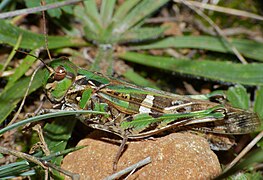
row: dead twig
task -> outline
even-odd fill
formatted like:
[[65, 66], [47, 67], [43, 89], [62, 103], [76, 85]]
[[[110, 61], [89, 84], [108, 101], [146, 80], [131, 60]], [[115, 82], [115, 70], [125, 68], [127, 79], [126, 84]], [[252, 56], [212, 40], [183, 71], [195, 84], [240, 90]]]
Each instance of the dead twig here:
[[263, 131], [261, 131], [248, 145], [244, 148], [232, 162], [224, 169], [223, 173], [227, 172], [230, 168], [231, 168], [244, 156], [251, 150], [258, 141], [262, 139], [263, 135]]
[[40, 65], [34, 72], [31, 77], [30, 80], [28, 87], [26, 90], [25, 94], [21, 103], [18, 110], [15, 115], [9, 123], [8, 126], [9, 126], [15, 122], [19, 115], [22, 109], [25, 102], [26, 98], [28, 94], [34, 78], [37, 72], [41, 67]]
[[29, 155], [28, 154], [13, 150], [3, 147], [0, 146], [0, 153], [5, 154], [13, 155], [17, 157], [21, 158], [34, 163], [40, 165], [42, 168], [47, 169], [47, 168], [40, 160], [33, 156]]
[[[258, 20], [263, 21], [263, 17], [259, 15], [252, 13], [240, 10], [229, 8], [219, 6], [205, 3], [203, 3], [195, 1], [189, 1], [191, 0], [187, 1], [193, 5], [193, 6], [210, 10], [220, 12], [237, 16], [247, 17], [249, 18]], [[181, 0], [174, 0], [174, 2], [181, 2]]]
[[104, 180], [111, 180], [119, 178], [124, 175], [132, 171], [134, 171], [134, 169], [137, 169], [141, 167], [150, 163], [151, 162], [151, 158], [149, 157], [148, 157], [144, 159], [135, 164], [132, 165], [120, 171], [105, 178]]
[[2, 19], [16, 16], [24, 14], [30, 14], [38, 12], [43, 11], [50, 9], [52, 9], [64, 6], [76, 3], [83, 1], [84, 0], [67, 0], [69, 1], [55, 3], [44, 6], [42, 6], [31, 8], [24, 9], [8, 12], [4, 13], [0, 13], [0, 19]]
[[191, 2], [186, 0], [174, 0], [174, 2], [177, 2], [182, 3], [186, 5], [194, 11], [200, 16], [203, 18], [214, 28], [218, 35], [220, 35], [224, 40], [230, 47], [233, 52], [241, 62], [241, 63], [246, 64], [247, 64], [247, 61], [245, 59], [239, 52], [236, 48], [236, 47], [232, 45], [232, 44], [224, 34], [220, 28], [205, 14], [199, 9], [194, 6], [193, 6]]
[[80, 179], [80, 175], [75, 173], [73, 173], [64, 169], [61, 168], [53, 164], [46, 161], [43, 161], [43, 165], [44, 164], [49, 167], [60, 172], [61, 173], [69, 177], [73, 180], [78, 180]]

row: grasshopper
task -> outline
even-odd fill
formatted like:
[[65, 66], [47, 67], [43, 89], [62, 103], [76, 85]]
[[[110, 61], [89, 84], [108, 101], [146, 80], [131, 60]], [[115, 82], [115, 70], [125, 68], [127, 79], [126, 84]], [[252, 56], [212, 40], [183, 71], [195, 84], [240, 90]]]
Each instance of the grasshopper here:
[[99, 110], [107, 113], [109, 115], [80, 115], [76, 117], [86, 125], [93, 128], [116, 134], [123, 139], [119, 150], [114, 161], [114, 169], [116, 169], [118, 160], [128, 139], [138, 139], [148, 137], [169, 129], [185, 128], [207, 133], [233, 135], [242, 134], [247, 134], [256, 131], [260, 125], [260, 121], [258, 117], [255, 113], [232, 107], [226, 103], [214, 102], [207, 100], [202, 100], [143, 87], [140, 87], [112, 77], [106, 76], [96, 72], [92, 72], [78, 67], [66, 58], [64, 57], [51, 61], [48, 65], [45, 74], [45, 83], [44, 87], [47, 98], [54, 104], [54, 107], [63, 110]]

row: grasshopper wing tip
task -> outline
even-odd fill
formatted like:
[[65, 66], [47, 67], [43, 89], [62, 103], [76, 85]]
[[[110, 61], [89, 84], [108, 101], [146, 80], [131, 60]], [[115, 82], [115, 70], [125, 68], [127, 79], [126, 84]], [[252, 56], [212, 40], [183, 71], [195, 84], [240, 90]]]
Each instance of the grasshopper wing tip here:
[[237, 134], [246, 134], [259, 131], [259, 130], [263, 128], [261, 127], [262, 125], [259, 116], [255, 113], [247, 111], [234, 111], [236, 112], [232, 112], [228, 113], [228, 118], [230, 133]]

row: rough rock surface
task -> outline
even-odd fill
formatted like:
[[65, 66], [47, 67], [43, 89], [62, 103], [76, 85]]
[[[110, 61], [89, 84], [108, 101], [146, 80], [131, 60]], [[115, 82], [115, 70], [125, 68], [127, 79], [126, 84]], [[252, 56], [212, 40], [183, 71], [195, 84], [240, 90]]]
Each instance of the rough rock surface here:
[[[126, 149], [118, 163], [118, 171], [123, 169], [149, 156], [151, 157], [152, 162], [136, 171], [128, 179], [210, 179], [218, 175], [221, 171], [220, 165], [216, 155], [210, 150], [209, 145], [204, 138], [188, 133], [172, 133], [172, 134], [159, 138], [129, 142]], [[87, 138], [82, 140], [78, 144], [78, 146], [88, 146], [80, 150], [69, 154], [64, 159], [62, 167], [63, 168], [72, 172], [80, 174], [82, 180], [87, 179], [103, 179], [112, 174], [113, 160], [119, 148], [117, 144], [107, 142], [102, 140], [98, 140], [103, 133], [100, 131], [96, 131]]]

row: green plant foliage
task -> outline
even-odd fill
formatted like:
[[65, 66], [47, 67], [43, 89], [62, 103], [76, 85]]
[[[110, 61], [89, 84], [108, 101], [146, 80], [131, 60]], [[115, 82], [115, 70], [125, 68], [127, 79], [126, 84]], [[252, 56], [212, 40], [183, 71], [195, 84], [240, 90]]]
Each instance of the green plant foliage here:
[[[258, 149], [258, 150], [252, 152], [247, 155], [246, 158], [232, 168], [228, 171], [220, 175], [216, 178], [215, 178], [216, 180], [223, 179], [229, 177], [234, 174], [243, 169], [247, 169], [252, 166], [256, 163], [259, 163], [263, 161], [263, 153], [262, 149]], [[247, 175], [249, 174], [253, 175], [253, 173], [248, 173], [246, 176], [251, 177], [251, 176]], [[258, 175], [254, 174], [257, 175], [254, 177], [258, 177]], [[238, 175], [235, 177], [238, 178]], [[245, 177], [244, 176], [240, 176], [243, 177]], [[234, 176], [233, 178], [235, 178]]]
[[263, 178], [262, 174], [259, 172], [253, 172], [253, 170], [250, 174], [250, 172], [244, 173], [239, 173], [235, 175], [231, 176], [228, 178], [226, 179], [229, 180], [262, 180]]
[[[61, 14], [62, 16], [62, 11], [63, 11], [69, 14], [72, 14], [73, 12], [72, 6], [66, 6], [59, 8], [51, 9], [47, 11], [48, 13], [51, 17], [60, 18]], [[41, 6], [41, 0], [25, 0], [26, 6], [29, 8]], [[65, 0], [45, 0], [46, 4], [51, 4], [53, 3], [67, 1]]]
[[[23, 161], [16, 162], [1, 166], [0, 169], [0, 178], [3, 179], [9, 179], [14, 178], [18, 176], [22, 176], [23, 177], [36, 175], [36, 170], [31, 168], [37, 168], [35, 164], [28, 163], [26, 160], [21, 160]], [[43, 154], [40, 160], [45, 161], [49, 161], [52, 159], [68, 154], [68, 153], [76, 151], [83, 148], [83, 146], [78, 146], [80, 147], [71, 148], [61, 151], [57, 151], [54, 153], [52, 153], [48, 156], [43, 156]], [[33, 155], [36, 157], [37, 157], [41, 156], [41, 153], [37, 153]], [[51, 148], [55, 148], [57, 147], [53, 147]], [[56, 177], [59, 178], [59, 176]]]
[[227, 98], [230, 102], [233, 107], [235, 107], [247, 110], [249, 109], [249, 97], [248, 93], [247, 93], [245, 88], [241, 85], [237, 85], [234, 87], [230, 87], [226, 93], [227, 94]]
[[[262, 61], [263, 43], [237, 38], [230, 38], [231, 42], [244, 57], [249, 58], [248, 64], [241, 64], [235, 59], [235, 63], [213, 56], [209, 59], [174, 58], [162, 51], [162, 55], [156, 56], [150, 54], [155, 50], [160, 50], [171, 48], [178, 50], [185, 48], [197, 49], [220, 53], [225, 56], [233, 57], [233, 53], [229, 45], [221, 37], [184, 35], [180, 36], [165, 36], [165, 32], [169, 27], [147, 23], [147, 18], [159, 12], [160, 8], [166, 4], [169, 0], [145, 0], [126, 0], [121, 4], [116, 0], [103, 0], [99, 2], [95, 0], [87, 0], [75, 6], [67, 6], [60, 8], [48, 10], [49, 17], [53, 17], [59, 25], [63, 24], [61, 20], [64, 13], [74, 15], [74, 20], [82, 25], [83, 38], [71, 36], [48, 36], [49, 49], [55, 49], [63, 53], [61, 48], [70, 47], [78, 48], [85, 46], [94, 47], [95, 61], [92, 65], [91, 70], [104, 72], [109, 75], [113, 74], [112, 61], [119, 58], [126, 61], [160, 69], [185, 75], [189, 75], [194, 78], [202, 78], [222, 83], [239, 84], [229, 88], [226, 93], [228, 101], [235, 107], [246, 109], [250, 109], [250, 96], [242, 85], [259, 86], [255, 96], [254, 110], [263, 120], [263, 66]], [[54, 122], [45, 125], [44, 129], [46, 142], [51, 152], [51, 156], [46, 156], [39, 152], [33, 155], [43, 160], [47, 160], [59, 166], [62, 160], [62, 155], [77, 149], [65, 149], [76, 122], [72, 115], [89, 113], [106, 115], [103, 109], [105, 104], [98, 104], [98, 109], [103, 111], [67, 111], [45, 114], [23, 120], [6, 127], [0, 130], [0, 135], [6, 132], [22, 126], [28, 123], [36, 122], [54, 117]], [[6, 78], [7, 83], [0, 93], [0, 124], [6, 120], [24, 96], [31, 77], [22, 77], [37, 59], [27, 56], [18, 67], [11, 69], [14, 73]], [[9, 20], [0, 20], [0, 43], [21, 48], [30, 49], [33, 55], [40, 48], [46, 47], [44, 35], [34, 33], [11, 24]], [[17, 176], [30, 176], [38, 174], [37, 170], [42, 168], [23, 160], [0, 167], [0, 178], [13, 178]], [[246, 170], [254, 164], [262, 162], [263, 153], [260, 148], [219, 178], [225, 178], [241, 170]], [[161, 121], [161, 117], [155, 118], [146, 114], [140, 114], [132, 121], [123, 121], [121, 126], [129, 128], [135, 128], [139, 131], [154, 122]], [[121, 75], [137, 84], [156, 88], [156, 84], [145, 79], [132, 69], [128, 69]], [[36, 75], [29, 90], [29, 94], [42, 86], [45, 75], [45, 70], [39, 70]], [[229, 179], [262, 179], [262, 175], [252, 170], [232, 176]], [[188, 113], [189, 118], [196, 115], [201, 118], [208, 114], [215, 118], [222, 117], [222, 113], [206, 110], [198, 113]], [[166, 114], [162, 125], [164, 126], [180, 117], [176, 114]], [[40, 6], [40, 0], [25, 0], [26, 7], [32, 7]], [[190, 96], [197, 99], [206, 99], [218, 95], [218, 91], [207, 95]], [[124, 92], [135, 93], [123, 86], [116, 89]], [[66, 0], [45, 0], [47, 4], [65, 1]], [[58, 172], [53, 171], [57, 179], [61, 178]], [[4, 0], [0, 5], [0, 9], [6, 7]], [[16, 2], [12, 2], [10, 9], [14, 9]], [[125, 50], [115, 52], [120, 47]], [[21, 42], [18, 42], [18, 36], [22, 37]], [[71, 23], [67, 23], [69, 27], [74, 27]], [[78, 32], [75, 27], [72, 32]], [[4, 66], [0, 64], [0, 71]], [[262, 142], [258, 146], [263, 147]], [[11, 53], [10, 58], [15, 55]], [[257, 63], [250, 63], [257, 60]]]
[[[7, 44], [13, 46], [15, 45], [20, 34], [22, 34], [23, 38], [19, 47], [21, 48], [30, 49], [34, 49], [42, 47], [46, 46], [45, 45], [45, 40], [44, 35], [30, 32], [30, 31], [17, 27], [13, 25], [9, 22], [5, 20], [0, 20], [0, 25], [1, 23], [0, 30], [0, 43]], [[59, 36], [49, 36], [48, 39], [49, 45], [49, 49], [53, 49], [58, 48], [73, 46], [80, 46], [89, 45], [82, 39], [77, 37]]]
[[247, 85], [263, 85], [263, 76], [261, 72], [263, 71], [263, 64], [259, 63], [245, 64], [232, 63], [228, 61], [223, 61], [201, 60], [201, 61], [186, 59], [178, 59], [170, 57], [154, 56], [132, 52], [126, 52], [119, 54], [119, 57], [127, 61], [128, 61], [148, 66], [180, 73], [185, 74], [191, 75], [195, 77], [200, 77], [217, 81], [236, 83]]
[[[152, 49], [176, 48], [191, 48], [208, 50], [217, 52], [228, 53], [233, 53], [229, 44], [224, 43], [224, 42], [221, 37], [203, 36], [199, 36], [185, 35], [187, 36], [169, 37], [165, 38], [149, 44], [143, 45], [132, 46], [132, 48], [130, 49], [136, 50], [140, 50], [145, 49], [143, 50]], [[230, 40], [234, 47], [235, 46], [240, 53], [246, 57], [254, 59], [254, 60], [263, 61], [263, 56], [262, 58], [261, 53], [263, 50], [263, 43], [245, 39], [236, 39], [234, 38]]]
[[[124, 41], [135, 41], [141, 38], [144, 39], [152, 38], [156, 38], [164, 32], [165, 28], [146, 28], [140, 29], [141, 24], [139, 23], [167, 2], [167, 0], [159, 0], [154, 3], [150, 0], [146, 0], [138, 1], [128, 0], [123, 3], [118, 9], [114, 10], [115, 1], [103, 1], [100, 12], [97, 7], [95, 0], [91, 0], [89, 1], [84, 1], [84, 7], [76, 6], [75, 10], [75, 14], [77, 18], [82, 21], [84, 25], [85, 35], [86, 38], [92, 41], [95, 41], [99, 44], [115, 44]], [[126, 39], [125, 37], [128, 35]]]
[[[12, 111], [17, 105], [17, 103], [21, 101], [21, 100], [25, 94], [27, 88], [30, 81], [30, 77], [26, 77], [21, 79], [16, 83], [11, 86], [10, 87], [9, 89], [5, 91], [0, 94], [0, 123], [2, 123], [5, 119]], [[36, 75], [29, 90], [29, 94], [30, 93], [41, 87], [43, 83], [43, 79], [44, 73], [43, 71], [39, 71]]]
[[254, 107], [254, 111], [258, 113], [259, 117], [263, 120], [263, 107], [262, 109], [263, 105], [263, 86], [259, 86], [258, 90], [256, 92], [256, 98]]
[[[141, 41], [147, 39], [155, 38], [160, 36], [164, 32], [165, 28], [161, 27], [149, 28], [142, 28], [143, 21], [154, 12], [169, 0], [159, 0], [154, 3], [150, 0], [144, 0], [140, 1], [134, 0], [127, 0], [119, 7], [114, 11], [115, 5], [115, 1], [103, 1], [99, 9], [96, 4], [96, 0], [92, 0], [88, 1], [84, 1], [84, 7], [78, 6], [75, 7], [74, 12], [75, 16], [83, 23], [84, 27], [85, 37], [89, 40], [93, 42], [101, 48], [102, 46], [102, 50], [100, 50], [91, 69], [96, 71], [100, 71], [105, 72], [110, 75], [112, 74], [112, 63], [113, 57], [108, 55], [110, 50], [105, 51], [105, 56], [103, 53], [105, 49], [111, 49], [113, 45], [129, 41]], [[102, 65], [100, 64], [106, 65], [108, 70], [105, 71], [101, 69]], [[106, 48], [105, 45], [109, 45]]]

